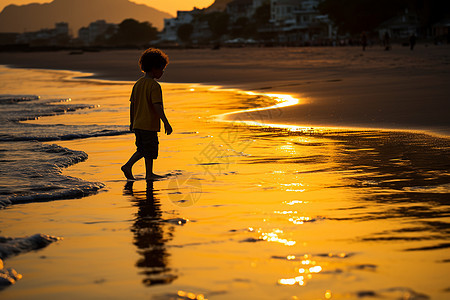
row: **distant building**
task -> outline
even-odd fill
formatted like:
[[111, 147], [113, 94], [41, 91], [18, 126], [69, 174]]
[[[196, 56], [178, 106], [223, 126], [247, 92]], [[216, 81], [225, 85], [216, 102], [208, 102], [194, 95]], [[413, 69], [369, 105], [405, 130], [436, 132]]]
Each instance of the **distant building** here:
[[16, 43], [17, 38], [19, 34], [17, 33], [0, 33], [0, 45], [11, 45]]
[[[226, 6], [226, 11], [230, 18], [229, 29], [233, 30], [234, 23], [241, 18], [246, 18], [250, 20], [254, 17], [257, 9], [265, 4], [270, 4], [270, 23], [265, 26], [260, 26], [257, 30], [264, 41], [269, 40], [274, 43], [278, 43], [296, 45], [306, 44], [312, 41], [320, 42], [330, 40], [336, 35], [336, 31], [331, 22], [326, 15], [321, 15], [317, 8], [321, 0], [234, 0], [228, 2]], [[208, 12], [207, 10], [194, 9], [193, 11], [177, 11], [177, 18], [165, 19], [164, 29], [160, 36], [160, 42], [165, 41], [178, 43], [179, 39], [177, 33], [180, 26], [184, 24], [192, 24], [194, 28], [191, 38], [193, 44], [201, 41], [205, 41], [212, 36], [207, 22], [197, 17]]]
[[419, 20], [417, 14], [408, 12], [406, 9], [405, 12], [393, 18], [382, 23], [378, 28], [379, 38], [382, 39], [387, 32], [391, 39], [407, 39], [413, 34], [417, 35], [419, 31], [420, 25]]
[[106, 40], [109, 38], [117, 31], [118, 25], [116, 24], [107, 23], [105, 20], [97, 20], [97, 21], [90, 23], [88, 27], [83, 27], [79, 29], [78, 36], [79, 40], [81, 40], [84, 45], [93, 45], [100, 38]]
[[254, 9], [253, 0], [234, 0], [227, 4], [227, 7], [226, 12], [229, 14], [231, 23], [232, 22], [234, 22], [240, 18], [250, 18], [252, 17], [254, 13]]
[[270, 21], [277, 26], [284, 25], [285, 23], [289, 23], [293, 22], [295, 18], [294, 13], [293, 15], [294, 10], [299, 9], [301, 6], [302, 0], [271, 0], [270, 4], [271, 6], [271, 16]]
[[253, 13], [256, 12], [257, 9], [267, 3], [270, 3], [270, 0], [253, 0]]
[[58, 45], [63, 45], [67, 43], [70, 39], [69, 32], [69, 24], [65, 22], [55, 23], [55, 28], [51, 29], [42, 29], [38, 31], [34, 32], [26, 32], [17, 36], [16, 43], [22, 44], [43, 45], [51, 46]]
[[444, 43], [442, 42], [450, 43], [450, 18], [446, 18], [433, 25], [432, 29], [434, 38], [436, 43]]
[[68, 23], [64, 22], [60, 22], [55, 24], [54, 34], [57, 36], [62, 35], [69, 35], [69, 27]]
[[297, 45], [312, 43], [323, 43], [332, 39], [336, 31], [327, 15], [322, 15], [318, 10], [318, 6], [321, 0], [271, 0], [271, 17], [270, 21], [273, 25], [272, 30], [276, 30], [277, 42], [279, 43]]
[[[160, 41], [171, 42], [179, 42], [178, 33], [178, 29], [181, 25], [186, 24], [193, 24], [195, 16], [199, 15], [203, 10], [195, 8], [191, 11], [177, 11], [177, 18], [172, 18], [164, 19], [164, 28], [160, 36]], [[194, 30], [194, 34], [199, 32]]]

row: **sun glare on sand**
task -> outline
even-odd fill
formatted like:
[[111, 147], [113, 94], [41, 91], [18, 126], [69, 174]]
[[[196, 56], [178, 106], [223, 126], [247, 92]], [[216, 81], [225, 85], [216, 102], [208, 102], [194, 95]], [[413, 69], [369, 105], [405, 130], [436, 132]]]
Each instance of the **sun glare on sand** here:
[[[299, 126], [284, 124], [273, 124], [265, 122], [277, 113], [273, 113], [279, 110], [281, 108], [296, 105], [301, 103], [300, 99], [288, 94], [269, 94], [246, 91], [241, 93], [250, 96], [257, 96], [271, 99], [275, 104], [267, 106], [234, 111], [214, 116], [215, 121], [232, 123], [234, 125], [255, 126], [269, 128], [276, 128], [293, 132], [310, 132], [316, 130], [310, 127]], [[242, 118], [238, 117], [237, 119], [229, 119], [230, 116], [242, 114], [244, 113], [249, 114]], [[253, 112], [257, 117], [251, 116]]]

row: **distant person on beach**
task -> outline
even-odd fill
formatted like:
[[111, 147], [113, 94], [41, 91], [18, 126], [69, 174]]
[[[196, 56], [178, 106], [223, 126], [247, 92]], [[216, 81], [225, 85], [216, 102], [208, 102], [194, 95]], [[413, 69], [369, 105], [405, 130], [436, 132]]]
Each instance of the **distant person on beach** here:
[[414, 50], [415, 45], [416, 43], [416, 39], [417, 39], [415, 34], [413, 33], [410, 37], [410, 50]]
[[361, 37], [361, 41], [362, 49], [364, 52], [368, 44], [367, 36], [365, 32], [362, 32]]
[[384, 36], [383, 43], [385, 47], [385, 51], [387, 51], [391, 50], [390, 41], [390, 36], [388, 32], [386, 31]]
[[140, 68], [146, 75], [137, 80], [133, 87], [130, 99], [130, 130], [135, 132], [137, 150], [121, 168], [125, 176], [129, 180], [135, 180], [132, 171], [133, 165], [144, 156], [146, 169], [146, 180], [151, 180], [163, 177], [153, 173], [153, 160], [158, 158], [158, 133], [161, 128], [160, 120], [163, 120], [165, 132], [169, 136], [172, 132], [172, 128], [164, 113], [161, 85], [154, 79], [159, 79], [163, 74], [165, 68], [169, 61], [168, 56], [159, 49], [149, 48], [142, 53], [139, 62]]

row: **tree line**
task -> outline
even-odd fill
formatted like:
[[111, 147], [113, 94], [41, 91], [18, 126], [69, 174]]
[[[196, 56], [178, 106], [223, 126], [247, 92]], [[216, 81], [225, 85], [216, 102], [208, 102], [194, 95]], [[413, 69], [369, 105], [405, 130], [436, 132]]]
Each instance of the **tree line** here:
[[190, 43], [192, 34], [198, 24], [204, 23], [208, 24], [208, 28], [211, 33], [211, 37], [204, 37], [210, 40], [219, 40], [222, 36], [227, 35], [233, 38], [239, 37], [246, 38], [253, 38], [258, 39], [262, 37], [260, 32], [257, 30], [262, 26], [269, 25], [270, 15], [270, 4], [266, 3], [259, 7], [251, 18], [241, 17], [234, 21], [232, 19], [228, 13], [224, 12], [220, 12], [200, 13], [196, 15], [191, 23], [180, 25], [177, 31], [177, 35], [181, 41], [187, 44]]
[[153, 26], [150, 22], [140, 22], [134, 19], [131, 18], [123, 20], [118, 26], [117, 29], [113, 27], [108, 28], [106, 32], [102, 35], [98, 36], [95, 42], [97, 44], [101, 44], [115, 46], [142, 45], [146, 44], [150, 41], [157, 39], [158, 33], [158, 29]]

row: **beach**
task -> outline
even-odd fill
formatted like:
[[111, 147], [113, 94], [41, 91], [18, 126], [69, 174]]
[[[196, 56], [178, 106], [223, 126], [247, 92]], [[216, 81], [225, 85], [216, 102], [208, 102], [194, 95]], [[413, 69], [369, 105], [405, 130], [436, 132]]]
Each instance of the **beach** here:
[[[67, 52], [47, 53], [0, 53], [0, 64], [21, 68], [0, 68], [1, 95], [29, 95], [16, 103], [9, 97], [2, 107], [13, 115], [36, 103], [36, 108], [21, 120], [7, 119], [2, 132], [2, 161], [25, 171], [20, 174], [36, 184], [26, 185], [10, 166], [4, 169], [2, 194], [9, 202], [0, 213], [0, 237], [20, 238], [41, 234], [46, 243], [38, 250], [24, 247], [18, 253], [1, 252], [5, 267], [14, 269], [24, 277], [0, 292], [3, 299], [358, 299], [369, 297], [388, 299], [445, 299], [448, 295], [448, 207], [450, 152], [448, 113], [449, 47], [421, 46], [413, 52], [399, 47], [388, 53], [374, 47], [365, 52], [358, 48], [308, 48], [167, 50], [171, 62], [162, 80], [166, 113], [175, 131], [170, 137], [160, 133], [160, 154], [155, 163], [155, 172], [167, 177], [149, 184], [145, 183], [143, 161], [135, 167], [136, 182], [127, 182], [119, 168], [134, 151], [134, 136], [127, 132], [129, 95], [133, 82], [141, 75], [136, 64], [140, 50], [109, 51], [71, 55]], [[57, 169], [35, 159], [45, 154]], [[28, 172], [29, 161], [35, 168]]]

